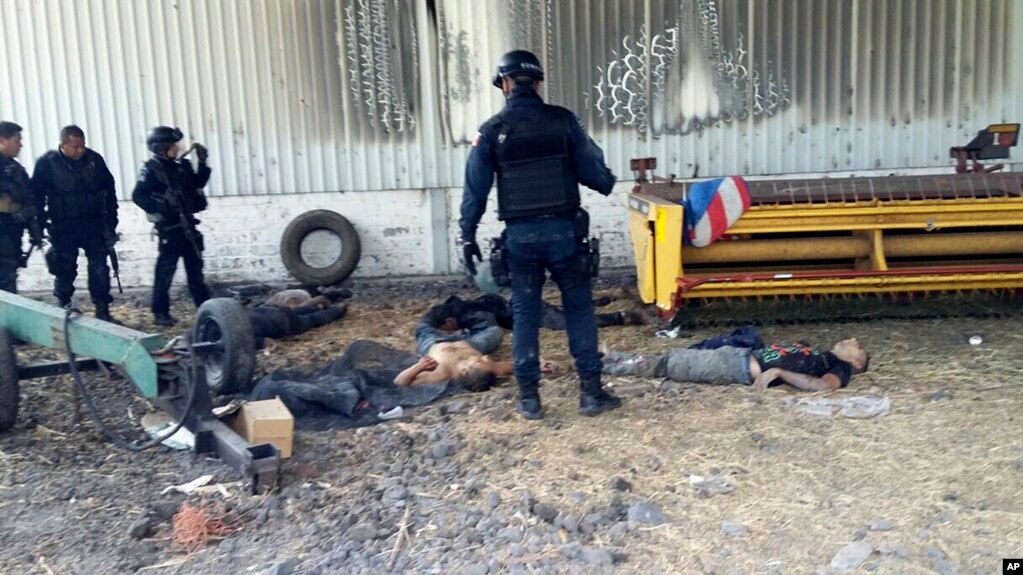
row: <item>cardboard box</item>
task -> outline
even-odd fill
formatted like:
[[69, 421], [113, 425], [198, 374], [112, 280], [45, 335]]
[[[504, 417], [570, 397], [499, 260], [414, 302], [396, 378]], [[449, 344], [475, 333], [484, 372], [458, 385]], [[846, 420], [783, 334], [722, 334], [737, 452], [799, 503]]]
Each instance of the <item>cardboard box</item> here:
[[231, 415], [227, 424], [249, 443], [253, 444], [272, 443], [279, 451], [282, 459], [290, 458], [292, 454], [294, 422], [293, 416], [284, 404], [279, 398], [269, 400], [246, 402]]

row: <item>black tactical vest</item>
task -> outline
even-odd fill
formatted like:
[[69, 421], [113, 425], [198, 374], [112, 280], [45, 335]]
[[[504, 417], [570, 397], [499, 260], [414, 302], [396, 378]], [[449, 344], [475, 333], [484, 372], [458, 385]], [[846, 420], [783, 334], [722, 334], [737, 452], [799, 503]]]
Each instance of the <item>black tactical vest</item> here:
[[580, 207], [578, 181], [574, 168], [571, 141], [571, 114], [568, 110], [544, 104], [545, 105], [505, 109], [496, 118], [495, 128], [489, 134], [494, 140], [498, 194], [498, 218], [503, 221], [527, 217], [564, 214], [571, 217]]
[[17, 161], [0, 155], [0, 213], [9, 214], [19, 211], [23, 207], [33, 204], [29, 184], [29, 177], [24, 168]]
[[44, 155], [50, 166], [52, 188], [48, 190], [47, 204], [49, 217], [55, 222], [66, 220], [94, 219], [99, 222], [103, 214], [103, 175], [91, 151], [87, 151], [84, 157], [75, 162], [63, 157], [59, 151], [51, 151]]

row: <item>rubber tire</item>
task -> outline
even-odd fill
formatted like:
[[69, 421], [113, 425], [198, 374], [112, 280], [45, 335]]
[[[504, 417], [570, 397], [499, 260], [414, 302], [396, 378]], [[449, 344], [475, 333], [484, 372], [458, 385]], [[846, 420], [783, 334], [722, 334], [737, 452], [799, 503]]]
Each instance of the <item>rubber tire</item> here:
[[5, 329], [0, 329], [0, 433], [13, 428], [16, 420], [19, 404], [19, 382], [16, 358], [9, 333]]
[[221, 395], [245, 390], [251, 382], [255, 369], [255, 342], [251, 320], [246, 309], [236, 300], [229, 298], [216, 298], [205, 301], [198, 309], [191, 337], [194, 343], [221, 341], [223, 345], [222, 353], [215, 356], [207, 356], [202, 364], [207, 386], [212, 394]]
[[[361, 243], [357, 232], [349, 220], [340, 214], [329, 210], [312, 210], [299, 215], [290, 222], [283, 233], [280, 245], [280, 251], [282, 262], [295, 279], [305, 284], [316, 286], [329, 286], [339, 283], [351, 275], [358, 263], [361, 256]], [[341, 239], [341, 252], [338, 257], [331, 265], [321, 268], [312, 267], [303, 260], [301, 253], [302, 242], [309, 234], [318, 230], [325, 230], [333, 233]]]

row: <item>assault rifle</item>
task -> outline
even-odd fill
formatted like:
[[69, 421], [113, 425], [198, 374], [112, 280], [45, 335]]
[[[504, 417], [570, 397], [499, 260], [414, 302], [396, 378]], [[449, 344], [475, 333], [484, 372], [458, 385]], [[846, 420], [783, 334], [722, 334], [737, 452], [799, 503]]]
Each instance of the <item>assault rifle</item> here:
[[[162, 167], [155, 171], [157, 176], [166, 188], [166, 194], [163, 199], [168, 203], [178, 218], [178, 223], [167, 228], [172, 229], [180, 228], [187, 241], [191, 244], [197, 256], [201, 257], [204, 247], [201, 233], [196, 229], [193, 221], [189, 216], [190, 214], [186, 208], [184, 197], [181, 189], [172, 185]], [[180, 158], [182, 158], [193, 150], [195, 146]]]

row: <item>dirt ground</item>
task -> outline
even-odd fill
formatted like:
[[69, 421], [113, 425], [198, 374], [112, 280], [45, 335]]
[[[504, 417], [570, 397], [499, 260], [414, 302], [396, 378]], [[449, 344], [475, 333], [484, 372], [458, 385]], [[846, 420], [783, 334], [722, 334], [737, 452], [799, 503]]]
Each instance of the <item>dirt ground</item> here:
[[[0, 437], [0, 574], [420, 573], [828, 573], [835, 554], [856, 541], [871, 551], [857, 571], [883, 573], [999, 573], [1002, 559], [1023, 555], [1023, 398], [1019, 378], [1023, 364], [1021, 318], [994, 319], [953, 318], [764, 326], [760, 331], [767, 341], [807, 340], [824, 345], [855, 335], [872, 354], [870, 372], [855, 377], [847, 390], [813, 396], [779, 388], [761, 392], [740, 386], [713, 386], [620, 378], [607, 381], [626, 401], [624, 408], [592, 419], [577, 415], [577, 383], [570, 374], [548, 378], [542, 388], [547, 418], [535, 423], [516, 416], [512, 382], [485, 393], [462, 395], [407, 413], [402, 419], [359, 430], [297, 431], [294, 458], [288, 462], [277, 493], [249, 497], [233, 486], [233, 472], [217, 461], [160, 448], [141, 454], [126, 454], [102, 439], [91, 422], [72, 426], [67, 417], [73, 401], [68, 382], [60, 377], [23, 383], [19, 425]], [[345, 320], [286, 342], [271, 357], [259, 355], [260, 370], [326, 363], [356, 339], [370, 339], [413, 350], [412, 326], [431, 299], [396, 299], [394, 290], [356, 291]], [[183, 501], [198, 504], [200, 496], [162, 495], [162, 489], [208, 474], [227, 484], [227, 493], [206, 494], [204, 501], [222, 503], [238, 517], [239, 530], [188, 555], [172, 548], [170, 517]], [[807, 414], [793, 398], [881, 396], [891, 400], [891, 414], [865, 419]], [[654, 339], [652, 326], [604, 328], [600, 339], [612, 350], [656, 351], [720, 334], [722, 327], [693, 330], [676, 340]], [[107, 414], [125, 434], [135, 429], [127, 420], [148, 411], [126, 382], [91, 378]], [[544, 358], [570, 367], [564, 333], [543, 332]], [[128, 303], [114, 310], [137, 328], [153, 330], [142, 310]], [[629, 516], [645, 501], [664, 514], [658, 526]], [[727, 480], [726, 494], [693, 487], [694, 476]], [[148, 512], [154, 530], [141, 540], [129, 536], [129, 527]], [[434, 298], [439, 289], [415, 290], [419, 297]], [[973, 333], [984, 337], [980, 346], [966, 342]], [[609, 309], [631, 309], [628, 302], [614, 302]], [[509, 356], [509, 337], [498, 356]], [[23, 358], [40, 352], [22, 348]]]

